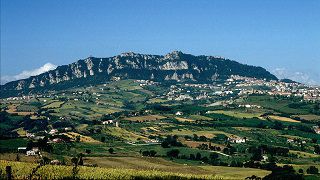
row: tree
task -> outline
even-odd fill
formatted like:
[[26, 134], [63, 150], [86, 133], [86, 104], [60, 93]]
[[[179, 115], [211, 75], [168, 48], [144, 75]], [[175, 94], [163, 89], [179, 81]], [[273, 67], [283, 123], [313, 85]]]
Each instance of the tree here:
[[172, 157], [177, 158], [180, 152], [178, 149], [173, 149], [169, 151], [168, 150], [167, 155], [168, 157]]
[[219, 157], [220, 156], [216, 153], [211, 153], [209, 156], [210, 160], [213, 161], [217, 160]]
[[71, 158], [71, 161], [74, 165], [78, 163], [78, 159], [76, 157], [72, 157], [74, 158]]
[[281, 167], [278, 166], [272, 170], [272, 173], [264, 177], [263, 180], [302, 180], [304, 179], [302, 175], [300, 174], [296, 174], [295, 171], [292, 166], [284, 165], [285, 166]]
[[111, 155], [112, 154], [114, 153], [114, 149], [113, 148], [109, 148], [108, 151]]
[[83, 159], [84, 155], [81, 153], [79, 153], [78, 156], [78, 165], [83, 165], [84, 164]]
[[150, 156], [150, 152], [148, 151], [143, 151], [142, 154], [144, 156]]
[[319, 172], [318, 168], [314, 167], [316, 166], [311, 166], [305, 171], [309, 174], [318, 174]]
[[105, 142], [106, 138], [103, 136], [102, 136], [100, 141], [103, 142]]
[[283, 130], [284, 128], [283, 124], [281, 122], [277, 121], [275, 121], [274, 125], [274, 129], [279, 130]]
[[263, 158], [262, 154], [260, 149], [259, 149], [255, 151], [254, 151], [252, 156], [251, 159], [251, 160], [256, 161], [261, 161]]
[[193, 139], [194, 141], [198, 141], [199, 139], [197, 134], [193, 134]]
[[320, 146], [319, 145], [315, 145], [314, 147], [314, 151], [316, 154], [320, 154]]
[[206, 156], [202, 158], [203, 163], [204, 162], [208, 162], [209, 161], [208, 156], [207, 158]]
[[150, 156], [153, 157], [158, 153], [154, 150], [150, 150]]
[[240, 162], [234, 160], [232, 161], [231, 162], [230, 166], [233, 167], [242, 167], [243, 164]]
[[43, 155], [41, 162], [42, 160], [43, 165], [49, 164], [50, 163], [50, 159], [48, 157], [44, 156]]
[[207, 137], [202, 135], [202, 136], [199, 137], [199, 141], [207, 141]]
[[20, 157], [18, 153], [16, 156], [16, 161], [20, 161]]
[[196, 160], [201, 160], [201, 154], [198, 152], [196, 155]]
[[78, 136], [80, 135], [76, 136], [76, 140], [74, 141], [79, 142], [80, 142], [80, 136]]
[[194, 154], [190, 154], [189, 157], [190, 160], [195, 160], [195, 155]]
[[162, 147], [165, 148], [169, 148], [170, 146], [168, 142], [167, 141], [163, 141], [161, 144]]

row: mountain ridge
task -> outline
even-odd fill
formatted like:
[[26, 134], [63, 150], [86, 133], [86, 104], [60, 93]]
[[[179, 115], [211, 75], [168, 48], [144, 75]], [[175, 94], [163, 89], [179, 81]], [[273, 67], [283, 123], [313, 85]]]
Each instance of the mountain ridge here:
[[56, 85], [67, 82], [77, 82], [81, 80], [83, 84], [96, 81], [98, 82], [109, 81], [114, 78], [129, 79], [148, 79], [158, 81], [173, 81], [212, 82], [221, 79], [225, 79], [233, 75], [237, 75], [269, 80], [278, 80], [278, 78], [262, 67], [243, 64], [233, 60], [215, 56], [208, 56], [202, 55], [196, 56], [189, 54], [182, 53], [181, 51], [174, 51], [165, 55], [158, 55], [142, 54], [131, 52], [127, 52], [114, 56], [105, 58], [89, 57], [67, 65], [62, 65], [53, 70], [25, 79], [9, 82], [1, 86], [2, 95], [9, 91], [15, 91], [11, 94], [22, 92], [24, 93]]

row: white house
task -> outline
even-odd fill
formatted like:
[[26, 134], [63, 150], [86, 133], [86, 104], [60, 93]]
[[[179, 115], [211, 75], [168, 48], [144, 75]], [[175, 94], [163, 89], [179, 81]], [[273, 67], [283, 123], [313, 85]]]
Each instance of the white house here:
[[37, 156], [35, 155], [39, 154], [39, 149], [36, 147], [33, 148], [25, 153], [27, 154], [25, 155], [30, 156]]
[[35, 151], [31, 150], [30, 150], [26, 152], [26, 155], [29, 156], [36, 156], [37, 155]]
[[58, 131], [57, 129], [54, 129], [50, 130], [49, 134], [53, 135], [59, 132]]
[[36, 136], [32, 133], [26, 133], [26, 137], [30, 138], [34, 138]]
[[178, 116], [184, 115], [183, 114], [183, 112], [179, 111], [174, 114]]
[[107, 121], [103, 121], [102, 124], [104, 125], [108, 124], [112, 124], [113, 122], [113, 120], [105, 120]]
[[320, 127], [318, 126], [313, 126], [313, 128], [316, 134], [320, 134]]

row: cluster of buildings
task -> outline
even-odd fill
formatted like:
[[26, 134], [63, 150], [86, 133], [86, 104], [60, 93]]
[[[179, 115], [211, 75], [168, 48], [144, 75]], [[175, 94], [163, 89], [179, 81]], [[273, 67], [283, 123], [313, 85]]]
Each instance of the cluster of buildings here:
[[296, 139], [288, 138], [287, 141], [287, 143], [296, 144], [306, 144], [306, 141], [304, 140]]
[[158, 85], [159, 83], [160, 82], [155, 82], [151, 80], [136, 80], [133, 82], [139, 83], [140, 88], [141, 87], [153, 85]]
[[101, 123], [105, 126], [110, 125], [114, 125], [115, 127], [119, 127], [119, 120], [106, 120]]
[[[305, 85], [300, 83], [294, 82], [287, 82], [271, 80], [271, 81], [264, 80], [253, 78], [237, 76], [231, 76], [231, 78], [226, 81], [225, 85], [229, 85], [233, 84], [240, 91], [239, 95], [246, 94], [267, 94], [271, 95], [292, 96], [303, 97], [304, 100], [309, 100], [313, 101], [320, 100], [320, 88], [318, 87], [313, 87]], [[255, 86], [268, 87], [264, 90], [255, 90], [251, 87]]]

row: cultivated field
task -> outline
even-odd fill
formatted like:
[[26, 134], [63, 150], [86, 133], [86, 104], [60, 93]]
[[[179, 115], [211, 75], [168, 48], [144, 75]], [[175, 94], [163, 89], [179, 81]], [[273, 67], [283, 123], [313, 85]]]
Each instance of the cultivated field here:
[[288, 122], [300, 123], [301, 122], [290, 118], [278, 116], [273, 115], [269, 115], [271, 116], [267, 116], [270, 117], [272, 119], [281, 121]]
[[[270, 173], [269, 171], [246, 168], [238, 168], [214, 166], [185, 166], [170, 162], [165, 162], [162, 160], [156, 160], [152, 162], [148, 160], [140, 161], [136, 159], [104, 158], [102, 162], [107, 162], [104, 167], [85, 167], [83, 166], [79, 167], [79, 171], [76, 176], [77, 177], [83, 179], [105, 179], [103, 178], [112, 179], [131, 179], [135, 177], [146, 178], [170, 179], [178, 177], [188, 179], [243, 179], [248, 176], [255, 175], [262, 177]], [[57, 178], [63, 178], [72, 177], [72, 166], [45, 165], [37, 170], [33, 177], [34, 178], [48, 179]], [[36, 166], [36, 164], [19, 162], [13, 162], [1, 160], [0, 165], [1, 172], [4, 173], [7, 165], [11, 166], [13, 170], [13, 174], [14, 178], [19, 179], [27, 178], [28, 176]], [[133, 170], [131, 167], [146, 167], [148, 168], [143, 170], [135, 168]], [[112, 164], [110, 168], [109, 162]], [[121, 167], [119, 168], [113, 168], [115, 167]], [[92, 161], [95, 162], [94, 158]]]
[[261, 117], [259, 116], [263, 113], [250, 113], [235, 111], [222, 110], [219, 110], [215, 111], [209, 111], [209, 113], [223, 114], [226, 115], [235, 117], [240, 118], [246, 118]]
[[125, 120], [136, 121], [140, 122], [143, 121], [153, 121], [160, 120], [166, 118], [165, 116], [157, 115], [149, 115], [147, 116], [141, 116], [133, 117], [125, 118]]

